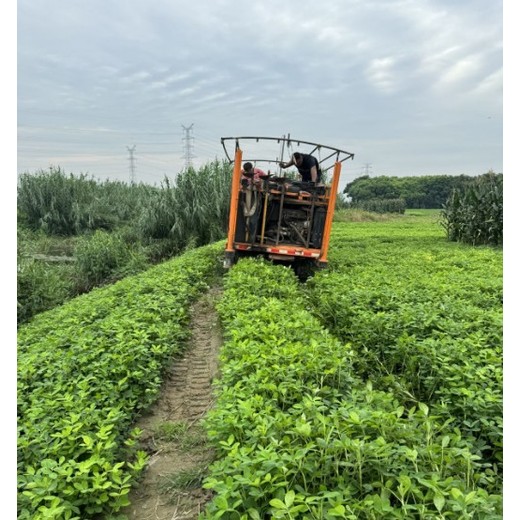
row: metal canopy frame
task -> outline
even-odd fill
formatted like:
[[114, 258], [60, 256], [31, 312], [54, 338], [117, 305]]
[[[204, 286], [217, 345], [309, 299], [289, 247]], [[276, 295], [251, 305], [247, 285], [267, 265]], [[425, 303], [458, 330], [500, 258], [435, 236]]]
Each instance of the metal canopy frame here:
[[[325, 158], [317, 157], [319, 163], [322, 171], [325, 172], [332, 168], [336, 162], [343, 162], [346, 160], [354, 158], [354, 154], [350, 152], [334, 147], [309, 141], [291, 138], [290, 136], [284, 137], [248, 136], [242, 136], [238, 137], [221, 137], [221, 143], [224, 149], [226, 156], [230, 163], [234, 163], [234, 153], [237, 148], [240, 148], [240, 140], [252, 140], [257, 142], [264, 141], [275, 141], [283, 146], [282, 151], [282, 156], [278, 159], [268, 159], [248, 157], [243, 159], [243, 161], [258, 162], [275, 163], [279, 164], [283, 159], [283, 151], [286, 146], [291, 148], [294, 143], [296, 146], [305, 145], [314, 148], [310, 151], [305, 153], [314, 154], [317, 150], [319, 153], [323, 149], [329, 153]], [[231, 142], [234, 142], [234, 146], [232, 156], [230, 154]], [[325, 164], [332, 158], [334, 158], [330, 165]]]

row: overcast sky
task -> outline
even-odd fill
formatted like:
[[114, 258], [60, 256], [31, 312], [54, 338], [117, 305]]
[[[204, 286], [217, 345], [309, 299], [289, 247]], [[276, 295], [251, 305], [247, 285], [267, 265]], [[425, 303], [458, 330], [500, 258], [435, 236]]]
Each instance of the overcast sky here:
[[130, 181], [132, 156], [135, 180], [153, 184], [175, 174], [186, 165], [186, 144], [195, 168], [215, 158], [225, 158], [219, 137], [248, 135], [269, 136], [285, 135], [341, 148], [355, 154], [354, 160], [344, 163], [342, 185], [360, 175], [482, 174], [490, 169], [502, 173], [503, 134], [502, 2], [495, 0], [266, 0], [259, 1], [221, 0], [116, 0], [18, 0], [17, 66], [18, 174], [59, 166], [68, 173], [85, 173], [104, 179]]

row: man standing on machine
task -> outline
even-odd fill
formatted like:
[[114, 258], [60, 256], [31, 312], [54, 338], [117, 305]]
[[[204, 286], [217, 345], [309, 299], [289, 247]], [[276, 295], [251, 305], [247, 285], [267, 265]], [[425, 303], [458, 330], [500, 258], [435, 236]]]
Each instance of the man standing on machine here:
[[317, 183], [321, 182], [321, 178], [322, 174], [319, 162], [315, 157], [309, 154], [303, 154], [299, 152], [294, 152], [289, 162], [280, 162], [280, 167], [284, 169], [293, 165], [297, 168], [303, 182], [312, 182]]

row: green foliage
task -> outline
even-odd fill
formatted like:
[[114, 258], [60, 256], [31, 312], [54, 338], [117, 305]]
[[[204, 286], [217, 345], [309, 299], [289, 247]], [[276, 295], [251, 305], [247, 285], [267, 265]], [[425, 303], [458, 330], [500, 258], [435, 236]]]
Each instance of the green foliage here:
[[159, 423], [155, 429], [155, 435], [158, 439], [168, 441], [166, 442], [179, 441], [187, 434], [190, 425], [186, 422], [178, 422], [166, 421]]
[[187, 244], [190, 239], [194, 240], [193, 246], [202, 245], [224, 238], [228, 223], [229, 204], [232, 170], [229, 164], [222, 162], [215, 161], [197, 170], [189, 169], [176, 177], [176, 206], [179, 210], [172, 231], [173, 240]]
[[133, 248], [129, 247], [119, 234], [96, 230], [92, 236], [85, 235], [79, 238], [75, 249], [76, 263], [76, 272], [80, 291], [86, 291], [95, 286], [138, 272], [148, 266], [144, 254], [140, 254]]
[[76, 242], [76, 237], [63, 237], [48, 235], [42, 230], [33, 231], [18, 224], [17, 229], [17, 251], [19, 257], [29, 258], [35, 255], [41, 255], [57, 257], [63, 256], [66, 257], [72, 257], [74, 254], [74, 250]]
[[144, 241], [148, 238], [155, 239], [167, 239], [172, 248], [178, 252], [189, 246], [199, 246], [224, 238], [228, 223], [229, 201], [232, 171], [228, 163], [215, 161], [197, 170], [190, 168], [178, 174], [173, 185], [166, 177], [156, 197], [143, 210], [139, 220], [139, 228]]
[[338, 211], [348, 209], [350, 206], [350, 201], [348, 197], [343, 193], [338, 193], [336, 199], [335, 211]]
[[151, 190], [141, 185], [128, 186], [122, 183], [108, 181], [103, 184], [83, 174], [76, 176], [72, 174], [67, 175], [59, 168], [50, 167], [49, 171], [41, 170], [35, 174], [24, 173], [19, 177], [17, 205], [19, 217], [22, 223], [33, 230], [41, 229], [50, 235], [78, 235], [90, 230], [101, 229], [112, 230], [123, 221], [127, 221], [134, 217], [138, 206], [137, 201]]
[[161, 491], [169, 493], [199, 488], [200, 488], [207, 473], [207, 469], [206, 465], [200, 465], [193, 468], [176, 472], [162, 478], [160, 485]]
[[367, 174], [355, 179], [346, 185], [344, 192], [350, 196], [354, 204], [360, 204], [375, 199], [403, 199], [407, 208], [421, 208], [440, 209], [445, 203], [453, 189], [463, 187], [475, 178], [464, 175], [457, 176], [437, 175], [427, 176], [399, 177], [379, 176], [371, 178]]
[[188, 250], [224, 238], [227, 228], [231, 172], [230, 165], [214, 161], [196, 171], [191, 169], [178, 175], [173, 185], [167, 177], [160, 188], [112, 181], [100, 182], [85, 176], [66, 175], [61, 169], [51, 167], [48, 172], [41, 171], [34, 175], [24, 174], [19, 178], [18, 195], [18, 213], [23, 245], [32, 254], [57, 254], [48, 250], [57, 244], [59, 235], [66, 248], [68, 256], [76, 256], [74, 267], [31, 263], [19, 261], [19, 321], [25, 321], [34, 315], [101, 284], [109, 283]]
[[376, 224], [362, 223], [343, 228], [337, 225], [331, 241], [330, 254], [331, 270], [318, 274], [307, 284], [311, 307], [324, 325], [342, 340], [350, 342], [357, 355], [354, 362], [356, 374], [371, 380], [376, 387], [381, 389], [392, 388], [404, 406], [420, 401], [429, 404], [436, 415], [452, 420], [467, 439], [472, 439], [474, 453], [496, 468], [497, 474], [501, 475], [502, 443], [502, 253], [492, 248], [477, 249], [442, 241], [438, 223], [431, 222], [429, 236], [425, 225], [406, 226], [402, 223], [389, 222]]
[[49, 265], [37, 260], [19, 257], [17, 269], [17, 323], [27, 322], [32, 316], [61, 304], [71, 297], [74, 291], [74, 268], [70, 265], [63, 266]]
[[58, 258], [64, 254], [69, 256], [75, 245], [69, 240], [58, 240], [54, 237], [47, 236], [42, 231], [36, 232], [19, 228], [17, 234], [17, 323], [27, 322], [32, 316], [61, 304], [73, 296], [75, 291], [75, 267], [69, 263], [62, 264], [45, 260], [48, 256]]
[[[221, 376], [216, 385], [217, 402], [206, 418], [205, 425], [219, 455], [203, 485], [216, 494], [201, 518], [348, 518], [355, 519], [400, 518], [501, 518], [501, 497], [494, 492], [499, 486], [497, 476], [473, 449], [472, 439], [465, 437], [449, 416], [437, 415], [422, 401], [402, 405], [395, 394], [358, 377], [356, 349], [331, 334], [308, 310], [320, 309], [307, 302], [296, 279], [289, 269], [259, 260], [241, 259], [225, 277], [225, 293], [217, 307], [224, 327], [225, 343], [221, 352]], [[338, 300], [346, 289], [335, 286]], [[326, 270], [317, 277], [328, 277]]]
[[352, 206], [354, 206], [366, 211], [378, 213], [393, 213], [404, 214], [406, 208], [406, 204], [404, 200], [399, 198], [393, 199], [371, 199], [360, 202]]
[[205, 432], [198, 426], [182, 421], [166, 421], [160, 423], [154, 428], [155, 436], [157, 440], [169, 443], [176, 443], [175, 447], [185, 451], [194, 449], [203, 446], [206, 442]]
[[142, 238], [157, 239], [165, 239], [169, 238], [175, 217], [174, 198], [174, 189], [169, 178], [166, 177], [157, 192], [155, 197], [151, 199], [140, 215], [137, 227]]
[[174, 355], [181, 351], [188, 336], [189, 305], [208, 285], [221, 261], [223, 242], [191, 252], [153, 268], [143, 274], [130, 277], [105, 288], [98, 288], [36, 317], [18, 329], [18, 519], [42, 520], [46, 518], [90, 519], [115, 512], [128, 503], [128, 492], [144, 467], [147, 457], [136, 449], [137, 432], [131, 426], [137, 415], [154, 401], [161, 385], [163, 371]]
[[[334, 221], [328, 267], [302, 286], [290, 268], [251, 258], [242, 259], [224, 276], [225, 292], [217, 307], [224, 330], [219, 379], [215, 383], [216, 403], [203, 424], [219, 458], [210, 467], [168, 477], [164, 485], [171, 489], [203, 483], [214, 496], [201, 518], [371, 519], [382, 518], [477, 518], [491, 520], [502, 518], [502, 251], [491, 247], [475, 248], [445, 240], [438, 212], [417, 211], [379, 217], [379, 221]], [[219, 270], [224, 245], [222, 240], [102, 289], [97, 289], [21, 326], [18, 339], [19, 519], [116, 517], [147, 459], [136, 450], [132, 421], [158, 396], [163, 368], [182, 347], [188, 335], [188, 303], [208, 286], [209, 278]], [[162, 423], [156, 431], [159, 438], [177, 443], [204, 442], [183, 423]]]
[[489, 244], [490, 245], [501, 246], [503, 241], [503, 176], [491, 171], [484, 175], [480, 176], [462, 190], [455, 189], [443, 207], [442, 216], [442, 224], [446, 231], [449, 240], [463, 242], [475, 245]]

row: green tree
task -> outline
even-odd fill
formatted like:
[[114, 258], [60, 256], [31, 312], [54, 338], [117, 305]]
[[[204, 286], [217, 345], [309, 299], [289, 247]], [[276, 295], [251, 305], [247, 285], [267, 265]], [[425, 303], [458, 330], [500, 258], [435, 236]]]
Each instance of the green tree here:
[[455, 187], [461, 189], [474, 180], [474, 177], [463, 175], [455, 176], [441, 175], [394, 177], [383, 176], [373, 177], [366, 175], [357, 178], [345, 187], [344, 193], [351, 197], [354, 204], [359, 204], [376, 199], [403, 199], [407, 208], [420, 208], [441, 209]]

